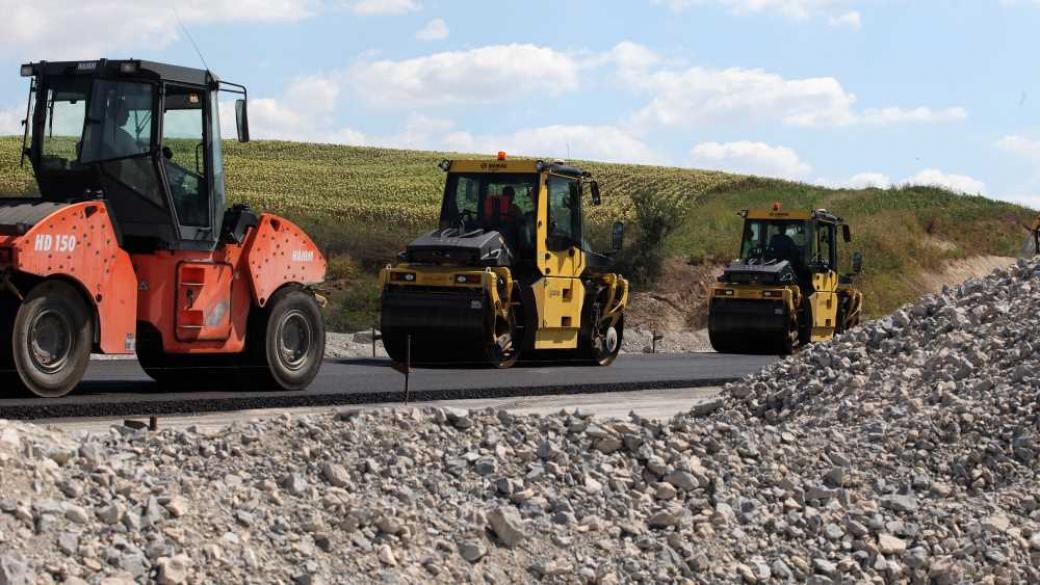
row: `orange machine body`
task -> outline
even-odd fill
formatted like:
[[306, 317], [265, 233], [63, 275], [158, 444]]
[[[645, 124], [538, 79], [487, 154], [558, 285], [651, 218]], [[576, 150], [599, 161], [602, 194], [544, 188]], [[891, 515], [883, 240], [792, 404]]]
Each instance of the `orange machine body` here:
[[223, 242], [212, 251], [165, 251], [131, 255], [120, 248], [108, 209], [103, 201], [90, 201], [63, 206], [19, 235], [0, 235], [0, 248], [13, 251], [6, 257], [0, 253], [0, 273], [7, 271], [43, 278], [60, 278], [76, 284], [94, 309], [98, 352], [113, 354], [133, 353], [139, 323], [149, 324], [161, 333], [164, 350], [169, 353], [235, 353], [243, 351], [250, 311], [263, 307], [274, 292], [286, 284], [313, 285], [323, 282], [327, 263], [313, 241], [298, 227], [287, 220], [268, 214], [261, 215], [257, 227], [250, 229], [241, 245]]

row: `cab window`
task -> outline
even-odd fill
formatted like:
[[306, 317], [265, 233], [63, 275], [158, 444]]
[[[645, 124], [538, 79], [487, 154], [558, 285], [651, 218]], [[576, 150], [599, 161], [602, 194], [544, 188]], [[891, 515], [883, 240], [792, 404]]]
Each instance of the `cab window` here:
[[204, 115], [203, 91], [195, 88], [168, 85], [164, 99], [162, 153], [166, 177], [173, 199], [179, 222], [182, 226], [205, 227], [210, 224], [210, 209], [207, 193], [207, 163], [205, 154]]
[[836, 245], [835, 236], [836, 226], [832, 224], [820, 223], [817, 228], [817, 233], [816, 260], [820, 265], [830, 269], [835, 267], [835, 259]]
[[582, 237], [581, 210], [581, 192], [578, 180], [556, 176], [550, 176], [548, 180], [548, 231], [549, 249], [558, 251], [581, 245]]

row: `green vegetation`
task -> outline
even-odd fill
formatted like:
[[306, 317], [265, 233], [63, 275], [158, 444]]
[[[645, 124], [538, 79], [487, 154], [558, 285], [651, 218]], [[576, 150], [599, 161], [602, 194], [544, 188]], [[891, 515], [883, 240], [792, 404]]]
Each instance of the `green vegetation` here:
[[[694, 262], [723, 262], [734, 257], [739, 237], [738, 209], [767, 206], [778, 200], [788, 209], [826, 207], [847, 219], [854, 230], [853, 248], [863, 251], [865, 270], [858, 282], [865, 288], [868, 313], [874, 316], [888, 311], [918, 295], [915, 279], [922, 271], [939, 270], [944, 261], [976, 255], [1015, 255], [1023, 237], [1023, 227], [1036, 213], [1019, 206], [927, 188], [837, 190], [717, 172], [632, 165], [578, 163], [600, 181], [605, 205], [590, 209], [590, 238], [598, 249], [608, 249], [610, 223], [619, 217], [629, 222], [628, 246], [642, 248], [655, 237], [642, 235], [640, 225], [655, 226], [646, 210], [656, 208], [657, 220], [683, 218], [662, 232], [664, 255], [685, 257]], [[256, 142], [248, 144], [226, 143], [227, 179], [230, 200], [287, 216], [308, 230], [333, 261], [332, 301], [328, 315], [335, 328], [364, 329], [372, 325], [377, 304], [374, 276], [378, 268], [391, 261], [408, 240], [435, 225], [444, 178], [436, 163], [455, 154], [278, 142]], [[20, 138], [0, 138], [0, 195], [28, 194], [35, 188], [30, 170], [18, 168]], [[631, 266], [632, 271], [645, 270], [646, 266]]]

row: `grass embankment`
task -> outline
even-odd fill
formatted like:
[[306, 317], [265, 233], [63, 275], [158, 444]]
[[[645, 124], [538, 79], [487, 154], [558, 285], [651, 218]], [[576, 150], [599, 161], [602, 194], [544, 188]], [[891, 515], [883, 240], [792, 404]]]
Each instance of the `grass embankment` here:
[[[1015, 255], [1024, 234], [1022, 227], [1035, 213], [1015, 205], [928, 188], [836, 190], [717, 172], [632, 165], [581, 163], [601, 183], [605, 204], [589, 210], [593, 242], [604, 243], [609, 225], [616, 217], [631, 222], [636, 212], [630, 195], [642, 190], [688, 200], [689, 213], [664, 244], [668, 255], [685, 257], [695, 262], [722, 262], [735, 255], [741, 222], [735, 211], [781, 201], [786, 208], [825, 207], [845, 217], [853, 227], [854, 245], [865, 257], [865, 270], [859, 282], [867, 293], [866, 308], [871, 315], [882, 314], [915, 297], [914, 278], [922, 272], [940, 269], [945, 261], [977, 255]], [[336, 289], [329, 316], [331, 327], [343, 329], [367, 328], [373, 323], [378, 305], [374, 274], [412, 238], [435, 225], [444, 178], [435, 163], [453, 154], [278, 142], [255, 142], [248, 144], [226, 143], [228, 198], [287, 216], [306, 228], [330, 256], [331, 278]], [[26, 194], [34, 189], [31, 171], [17, 167], [20, 139], [0, 138], [0, 194]], [[626, 241], [634, 243], [636, 234], [629, 233]]]

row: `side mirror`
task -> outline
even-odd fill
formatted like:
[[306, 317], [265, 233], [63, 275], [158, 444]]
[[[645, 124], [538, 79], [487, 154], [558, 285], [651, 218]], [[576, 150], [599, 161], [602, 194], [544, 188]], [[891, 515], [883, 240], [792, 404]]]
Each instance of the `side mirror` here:
[[854, 274], [859, 274], [862, 270], [863, 258], [861, 252], [855, 252], [852, 256], [852, 270]]
[[622, 251], [625, 230], [625, 226], [624, 222], [618, 221], [613, 224], [612, 231], [612, 250], [616, 253]]
[[850, 228], [848, 224], [842, 224], [842, 230], [843, 238], [844, 242], [849, 243], [852, 241], [852, 237]]
[[594, 206], [598, 206], [602, 204], [602, 200], [600, 191], [598, 183], [596, 181], [592, 181], [590, 185], [591, 193], [591, 201]]
[[249, 142], [250, 138], [248, 118], [247, 101], [244, 99], [239, 99], [235, 103], [236, 125], [239, 142], [244, 143]]

